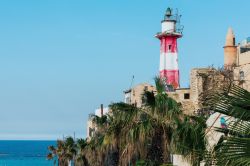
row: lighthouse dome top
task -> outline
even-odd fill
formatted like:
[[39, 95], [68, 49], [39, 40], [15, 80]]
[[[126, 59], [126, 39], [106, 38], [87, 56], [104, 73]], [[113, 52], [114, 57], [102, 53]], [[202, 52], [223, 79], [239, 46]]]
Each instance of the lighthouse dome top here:
[[172, 10], [168, 7], [166, 11], [165, 17], [166, 16], [167, 17], [171, 17], [172, 15]]
[[168, 7], [165, 13], [164, 19], [163, 22], [166, 21], [176, 21], [176, 19], [173, 15], [173, 10], [169, 7]]

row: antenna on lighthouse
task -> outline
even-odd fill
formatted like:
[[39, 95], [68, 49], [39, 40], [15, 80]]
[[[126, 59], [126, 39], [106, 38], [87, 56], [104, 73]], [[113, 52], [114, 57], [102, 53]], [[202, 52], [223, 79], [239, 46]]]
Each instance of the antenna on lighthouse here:
[[178, 32], [182, 34], [184, 27], [185, 26], [181, 25], [181, 23], [180, 23], [182, 15], [179, 15], [178, 9], [176, 9], [176, 26], [177, 32]]

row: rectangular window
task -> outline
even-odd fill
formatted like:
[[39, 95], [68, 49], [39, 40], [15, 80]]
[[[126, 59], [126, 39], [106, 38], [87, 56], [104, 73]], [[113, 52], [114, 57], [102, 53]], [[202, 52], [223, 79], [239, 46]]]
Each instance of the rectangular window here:
[[190, 99], [190, 94], [188, 93], [184, 93], [184, 99]]

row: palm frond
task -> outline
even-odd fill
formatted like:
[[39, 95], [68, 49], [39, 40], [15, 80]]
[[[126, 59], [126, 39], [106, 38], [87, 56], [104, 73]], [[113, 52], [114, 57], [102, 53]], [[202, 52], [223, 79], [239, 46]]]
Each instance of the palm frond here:
[[247, 91], [241, 88], [236, 85], [231, 85], [228, 89], [228, 90], [223, 92], [223, 93], [214, 94], [212, 97], [212, 99], [209, 104], [211, 106], [211, 110], [230, 116], [243, 120], [248, 121], [250, 120], [250, 92]]
[[142, 96], [142, 97], [145, 102], [145, 106], [150, 106], [148, 107], [154, 108], [155, 106], [155, 95], [153, 91], [149, 92], [151, 91], [145, 91], [143, 95]]
[[235, 136], [236, 137], [229, 137], [224, 140], [219, 149], [217, 149], [217, 157], [216, 155], [218, 165], [223, 165], [226, 163], [228, 163], [228, 165], [240, 165], [244, 166], [246, 165], [250, 165], [250, 138], [243, 138]]
[[162, 94], [162, 93], [166, 94], [166, 86], [165, 81], [160, 77], [158, 76], [154, 78], [156, 88], [157, 92], [157, 94]]
[[230, 122], [226, 128], [215, 128], [216, 132], [221, 132], [225, 134], [214, 148], [214, 150], [210, 152], [210, 158], [211, 158], [210, 162], [212, 162], [219, 166], [225, 165], [232, 166], [236, 166], [234, 165], [241, 166], [250, 165], [250, 92], [247, 91], [236, 85], [231, 84], [228, 89], [223, 92], [218, 93], [213, 95], [210, 105], [212, 110], [226, 115], [230, 117]]

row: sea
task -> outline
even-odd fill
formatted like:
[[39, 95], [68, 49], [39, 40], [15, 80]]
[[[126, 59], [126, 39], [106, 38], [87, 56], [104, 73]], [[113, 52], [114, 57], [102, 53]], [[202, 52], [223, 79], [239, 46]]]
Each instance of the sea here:
[[55, 165], [53, 161], [47, 161], [46, 157], [48, 153], [48, 148], [46, 148], [50, 145], [56, 145], [56, 141], [42, 141], [18, 140], [12, 141], [0, 141], [0, 166], [51, 166]]

